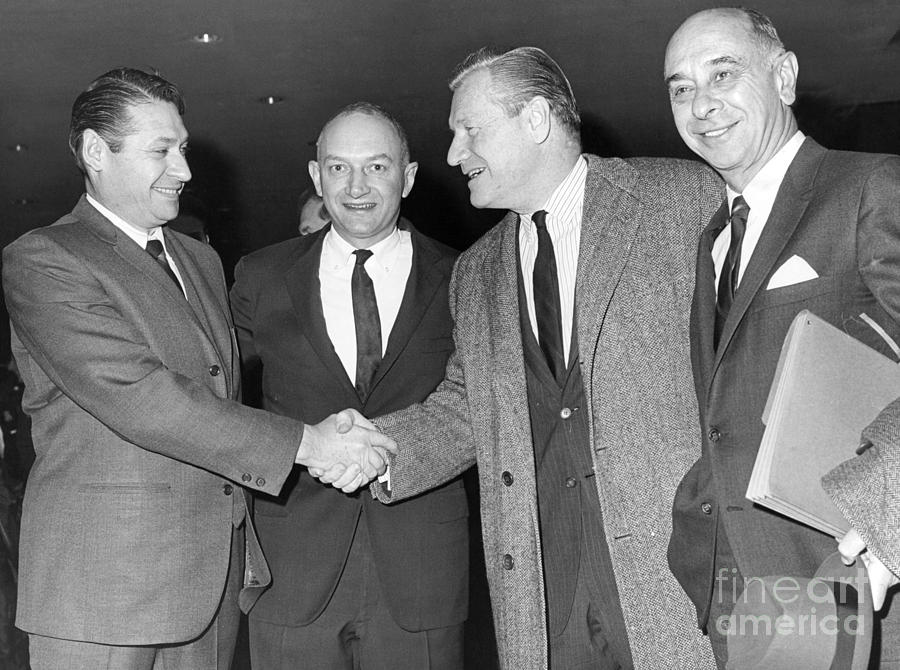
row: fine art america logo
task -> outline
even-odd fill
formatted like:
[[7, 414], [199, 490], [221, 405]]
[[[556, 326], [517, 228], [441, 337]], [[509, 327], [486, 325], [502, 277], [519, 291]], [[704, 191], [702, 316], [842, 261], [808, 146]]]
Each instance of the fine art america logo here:
[[867, 596], [865, 586], [865, 569], [858, 572], [856, 578], [798, 578], [786, 576], [735, 578], [736, 570], [720, 569], [716, 579], [716, 598], [721, 605], [735, 603], [732, 613], [716, 617], [714, 624], [720, 635], [762, 637], [782, 636], [793, 637], [865, 635], [867, 623], [863, 605]]

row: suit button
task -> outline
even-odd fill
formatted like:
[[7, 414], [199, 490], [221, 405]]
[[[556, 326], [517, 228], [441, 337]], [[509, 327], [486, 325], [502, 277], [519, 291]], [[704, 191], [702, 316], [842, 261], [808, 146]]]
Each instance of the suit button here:
[[567, 407], [565, 407], [561, 409], [560, 413], [560, 417], [565, 420], [571, 417], [572, 413], [571, 409]]
[[227, 496], [231, 495], [233, 491], [233, 486], [230, 484], [225, 484], [223, 487], [223, 493]]
[[218, 376], [220, 373], [220, 368], [219, 366], [214, 364], [214, 365], [210, 366], [208, 370], [210, 375], [214, 377]]
[[502, 481], [505, 486], [510, 487], [513, 483], [514, 479], [511, 473], [507, 471], [504, 471], [501, 476]]
[[252, 476], [246, 473], [241, 476], [241, 480], [244, 482], [249, 482], [252, 480]]
[[700, 506], [701, 511], [705, 514], [709, 516], [712, 512], [712, 508], [713, 509], [711, 504], [707, 502], [703, 502]]
[[565, 481], [565, 486], [568, 488], [575, 488], [577, 485], [577, 481], [576, 479], [572, 477], [568, 477]]
[[718, 442], [721, 437], [721, 433], [717, 428], [713, 427], [708, 432], [708, 437], [711, 442]]
[[266, 483], [266, 479], [259, 477], [261, 478], [257, 478], [256, 483], [256, 485], [260, 487], [264, 487]]
[[506, 570], [512, 570], [514, 566], [513, 558], [510, 554], [506, 554], [503, 558], [503, 568]]

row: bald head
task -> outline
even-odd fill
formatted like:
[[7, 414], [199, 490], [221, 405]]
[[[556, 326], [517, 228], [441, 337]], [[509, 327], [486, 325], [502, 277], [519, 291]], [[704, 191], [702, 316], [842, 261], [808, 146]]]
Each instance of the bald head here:
[[790, 105], [794, 102], [798, 67], [795, 55], [785, 50], [770, 20], [752, 9], [718, 8], [699, 12], [691, 16], [676, 30], [667, 47], [665, 61], [665, 77], [676, 127], [687, 146], [714, 167], [738, 193], [796, 132], [797, 126]]

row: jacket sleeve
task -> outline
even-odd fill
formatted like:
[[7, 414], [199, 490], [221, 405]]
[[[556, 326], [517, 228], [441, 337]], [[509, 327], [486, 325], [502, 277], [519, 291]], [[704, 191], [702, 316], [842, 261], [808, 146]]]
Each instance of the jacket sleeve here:
[[209, 362], [201, 356], [191, 356], [191, 347], [198, 336], [184, 337], [178, 319], [171, 318], [172, 332], [167, 339], [168, 355], [179, 359], [178, 366], [167, 365], [158, 351], [164, 334], [147, 326], [148, 320], [166, 318], [163, 308], [160, 314], [140, 314], [127, 295], [114, 295], [111, 287], [115, 280], [45, 234], [28, 234], [3, 251], [3, 284], [13, 329], [36, 367], [30, 377], [45, 388], [32, 389], [43, 403], [54, 402], [62, 395], [123, 439], [139, 447], [214, 472], [239, 483], [276, 494], [289, 473], [302, 435], [302, 423], [244, 407], [236, 401], [218, 396], [207, 382]]

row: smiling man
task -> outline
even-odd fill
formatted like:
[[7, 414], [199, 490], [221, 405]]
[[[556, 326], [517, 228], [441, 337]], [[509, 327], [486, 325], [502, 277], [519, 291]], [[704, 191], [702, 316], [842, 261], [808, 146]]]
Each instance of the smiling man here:
[[[691, 324], [691, 347], [703, 438], [703, 454], [679, 486], [669, 558], [672, 569], [697, 607], [700, 625], [709, 631], [720, 666], [725, 666], [730, 611], [748, 579], [766, 576], [811, 578], [824, 558], [837, 549], [833, 538], [748, 502], [745, 495], [764, 429], [761, 419], [785, 336], [795, 315], [805, 308], [895, 359], [887, 340], [900, 338], [900, 158], [895, 156], [828, 151], [799, 131], [790, 105], [795, 101], [798, 66], [796, 55], [785, 49], [768, 17], [750, 9], [712, 9], [690, 16], [670, 39], [665, 59], [665, 73], [676, 127], [687, 145], [720, 173], [727, 183], [727, 197], [701, 237]], [[895, 402], [866, 433], [879, 445], [856, 467], [829, 482], [852, 523], [882, 550], [897, 527], [893, 522], [873, 533], [884, 513], [879, 504], [895, 495], [888, 486], [882, 496], [869, 498], [880, 475], [865, 485], [861, 473], [885, 457], [896, 468], [897, 450], [883, 429], [900, 421]], [[881, 667], [897, 667], [900, 613], [896, 610], [882, 622]], [[866, 545], [855, 531], [844, 547], [857, 553]], [[875, 322], [883, 338], [866, 321]]]
[[[391, 446], [379, 433], [362, 429], [336, 437], [334, 416], [315, 426], [240, 405], [239, 373], [221, 263], [210, 246], [163, 227], [178, 214], [180, 193], [191, 176], [185, 157], [188, 134], [182, 121], [183, 99], [175, 85], [155, 75], [121, 67], [98, 78], [74, 101], [69, 143], [85, 179], [86, 194], [71, 213], [52, 225], [27, 233], [3, 251], [3, 286], [12, 325], [12, 348], [25, 385], [23, 407], [30, 416], [36, 459], [27, 482], [21, 531], [17, 625], [29, 633], [32, 670], [152, 670], [229, 670], [240, 613], [270, 578], [249, 518], [243, 486], [277, 495], [295, 463], [329, 468], [339, 456], [351, 472], [371, 477], [383, 469], [384, 455], [368, 445]], [[321, 438], [330, 429], [339, 452], [323, 452]]]
[[375, 421], [402, 446], [391, 466], [391, 488], [373, 485], [381, 499], [394, 501], [416, 496], [478, 464], [485, 557], [501, 665], [506, 670], [709, 668], [714, 664], [709, 644], [694, 627], [690, 603], [666, 567], [665, 548], [671, 525], [671, 503], [676, 484], [699, 454], [687, 342], [688, 315], [697, 236], [721, 197], [721, 186], [712, 171], [687, 160], [601, 158], [581, 152], [579, 116], [570, 84], [557, 63], [539, 48], [523, 47], [503, 53], [484, 49], [469, 56], [454, 73], [449, 124], [453, 135], [446, 160], [463, 174], [474, 207], [508, 209], [506, 217], [459, 258], [450, 291], [456, 349], [440, 387], [422, 403]]
[[[381, 107], [358, 102], [337, 112], [324, 126], [317, 141], [317, 159], [309, 163], [310, 174], [332, 222], [322, 230], [252, 253], [238, 263], [231, 299], [244, 365], [261, 370], [264, 406], [271, 411], [305, 421], [315, 421], [347, 406], [374, 417], [421, 400], [439, 384], [453, 346], [447, 293], [455, 252], [418, 233], [400, 214], [401, 203], [413, 187], [418, 163], [411, 162], [406, 134], [398, 122]], [[298, 467], [281, 497], [260, 497], [255, 504], [260, 540], [273, 572], [273, 583], [250, 612], [250, 646], [254, 668], [362, 668], [403, 670], [462, 670], [462, 625], [467, 616], [468, 586], [467, 500], [460, 478], [415, 499], [387, 508], [367, 494], [347, 495], [312, 478], [309, 471]]]

